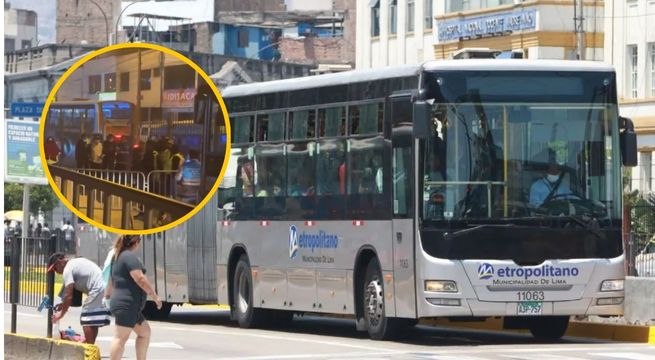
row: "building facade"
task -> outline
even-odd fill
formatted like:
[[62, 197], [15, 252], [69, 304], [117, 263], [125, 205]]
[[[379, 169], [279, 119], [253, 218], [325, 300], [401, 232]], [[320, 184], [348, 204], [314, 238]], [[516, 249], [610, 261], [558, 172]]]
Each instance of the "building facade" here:
[[[362, 68], [421, 62], [432, 59], [448, 59], [456, 51], [465, 48], [489, 48], [502, 51], [519, 51], [528, 59], [577, 59], [575, 24], [576, 11], [573, 0], [448, 0], [444, 1], [430, 0], [359, 0], [358, 5], [358, 37], [357, 66]], [[582, 58], [589, 60], [603, 60], [603, 1], [584, 1], [583, 12]]]
[[5, 3], [4, 16], [4, 45], [5, 53], [23, 49], [28, 49], [37, 45], [38, 33], [38, 20], [36, 12], [29, 10], [18, 9], [10, 8], [10, 3]]
[[57, 0], [56, 23], [56, 40], [57, 44], [90, 45], [105, 45], [110, 44], [118, 17], [121, 11], [121, 0], [97, 0], [91, 1], [69, 0]]
[[620, 114], [633, 120], [638, 137], [638, 166], [632, 169], [632, 189], [640, 190], [642, 194], [655, 192], [655, 0], [615, 0], [605, 2], [605, 47], [604, 51], [607, 62], [611, 62], [616, 67], [620, 110]]

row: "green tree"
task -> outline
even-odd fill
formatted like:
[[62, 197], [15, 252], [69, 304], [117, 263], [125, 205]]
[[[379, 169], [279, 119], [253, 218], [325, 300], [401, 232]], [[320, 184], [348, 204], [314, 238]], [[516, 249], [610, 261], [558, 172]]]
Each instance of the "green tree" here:
[[[51, 212], [54, 208], [57, 202], [57, 198], [50, 186], [46, 185], [33, 185], [30, 190], [30, 209], [32, 214], [36, 214], [40, 208], [45, 213]], [[5, 211], [22, 209], [23, 191], [23, 184], [9, 183], [5, 183], [4, 186], [5, 193], [4, 197]]]

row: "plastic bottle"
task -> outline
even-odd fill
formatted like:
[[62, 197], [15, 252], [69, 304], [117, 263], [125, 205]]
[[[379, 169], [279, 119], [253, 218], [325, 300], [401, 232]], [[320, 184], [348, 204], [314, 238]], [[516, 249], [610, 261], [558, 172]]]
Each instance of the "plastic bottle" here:
[[49, 308], [50, 304], [50, 300], [48, 295], [45, 295], [42, 300], [37, 309], [38, 312], [40, 312], [45, 308]]
[[74, 335], [75, 337], [75, 332], [70, 325], [66, 330], [66, 336], [72, 338]]

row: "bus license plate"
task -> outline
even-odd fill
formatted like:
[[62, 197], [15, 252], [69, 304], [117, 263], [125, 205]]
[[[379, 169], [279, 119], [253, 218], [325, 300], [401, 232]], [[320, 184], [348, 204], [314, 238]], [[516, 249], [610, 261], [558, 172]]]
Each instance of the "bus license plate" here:
[[518, 309], [517, 314], [520, 315], [541, 315], [543, 312], [543, 302], [529, 301], [527, 302], [522, 302], [518, 303]]

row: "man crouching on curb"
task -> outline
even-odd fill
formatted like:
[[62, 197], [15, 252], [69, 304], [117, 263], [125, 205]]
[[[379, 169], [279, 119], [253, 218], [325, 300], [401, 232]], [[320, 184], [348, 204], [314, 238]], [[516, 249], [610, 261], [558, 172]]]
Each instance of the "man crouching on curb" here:
[[62, 319], [72, 304], [74, 289], [88, 296], [82, 305], [82, 311], [80, 320], [83, 330], [85, 338], [85, 342], [89, 344], [94, 344], [98, 333], [98, 328], [110, 324], [110, 312], [103, 303], [103, 296], [105, 288], [101, 270], [96, 264], [89, 260], [84, 258], [78, 258], [68, 259], [62, 252], [58, 252], [51, 255], [48, 262], [48, 272], [53, 271], [59, 274], [63, 274], [63, 290], [62, 303], [57, 305], [54, 310], [53, 321], [55, 323]]

